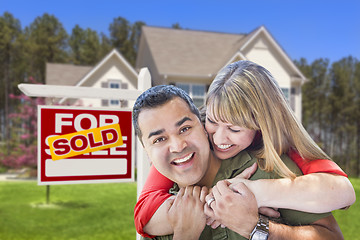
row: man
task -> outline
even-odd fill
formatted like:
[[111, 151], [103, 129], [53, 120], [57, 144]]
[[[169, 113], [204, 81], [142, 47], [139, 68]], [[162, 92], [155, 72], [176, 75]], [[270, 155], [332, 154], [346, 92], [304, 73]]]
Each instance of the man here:
[[[160, 173], [175, 182], [180, 189], [167, 214], [172, 228], [174, 232], [173, 236], [163, 236], [158, 239], [248, 239], [251, 234], [251, 239], [267, 239], [267, 219], [259, 216], [255, 198], [251, 192], [243, 185], [237, 185], [236, 192], [231, 191], [226, 181], [219, 181], [237, 175], [256, 161], [251, 155], [244, 151], [231, 160], [221, 161], [212, 154], [205, 130], [200, 120], [199, 112], [188, 95], [183, 91], [173, 86], [156, 86], [143, 93], [136, 101], [133, 112], [133, 122], [135, 130], [147, 153], [149, 158]], [[304, 213], [288, 210], [283, 210], [284, 220], [288, 220], [293, 225], [307, 224], [307, 226], [290, 226], [270, 222], [270, 232], [269, 239], [343, 239], [342, 234], [336, 222], [330, 213], [321, 215]], [[223, 209], [221, 219], [226, 219], [226, 228], [220, 228], [212, 229], [206, 225], [207, 216], [204, 211], [205, 197], [208, 193], [207, 189], [213, 186], [214, 182], [218, 182], [217, 186], [216, 209]], [[269, 173], [258, 171], [255, 177], [260, 178], [271, 177]], [[215, 214], [209, 210], [214, 202], [210, 199], [205, 210], [209, 215]], [[263, 223], [265, 229], [261, 229]]]

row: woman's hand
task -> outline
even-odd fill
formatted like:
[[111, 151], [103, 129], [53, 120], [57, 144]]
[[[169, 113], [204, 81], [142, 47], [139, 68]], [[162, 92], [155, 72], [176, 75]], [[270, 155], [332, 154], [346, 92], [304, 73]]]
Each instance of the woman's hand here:
[[[233, 190], [229, 188], [230, 183], [226, 180], [218, 182], [212, 190], [212, 193], [206, 196], [207, 203], [204, 209], [205, 214], [211, 218], [221, 223], [225, 226], [245, 237], [248, 238], [251, 232], [258, 220], [258, 209], [256, 200], [253, 194], [244, 184], [240, 183], [235, 186]], [[211, 201], [212, 197], [216, 200]]]
[[[235, 186], [239, 183], [244, 183], [246, 186], [246, 182], [247, 184], [249, 180], [248, 179], [254, 174], [257, 169], [257, 163], [254, 163], [252, 166], [246, 169], [240, 174], [234, 178], [226, 180], [230, 183], [229, 187], [234, 191], [234, 186]], [[206, 224], [210, 226], [214, 229], [220, 226], [224, 228], [226, 226], [218, 221], [209, 216], [207, 216], [207, 222]], [[207, 197], [207, 199], [211, 199], [212, 196], [213, 198], [213, 195], [211, 195]]]
[[240, 182], [245, 184], [249, 182], [251, 180], [247, 180], [256, 172], [257, 168], [257, 163], [255, 163], [250, 167], [249, 167], [242, 172], [242, 173], [231, 179], [228, 179], [228, 182], [230, 182], [230, 188], [232, 188], [232, 186]]

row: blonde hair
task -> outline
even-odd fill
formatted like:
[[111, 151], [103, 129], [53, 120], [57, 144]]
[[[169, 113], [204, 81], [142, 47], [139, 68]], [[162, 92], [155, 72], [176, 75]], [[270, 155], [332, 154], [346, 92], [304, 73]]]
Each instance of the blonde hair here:
[[287, 153], [291, 149], [298, 151], [301, 156], [309, 160], [320, 159], [330, 159], [319, 147], [312, 139], [302, 125], [295, 117], [276, 81], [268, 70], [261, 66], [249, 61], [238, 61], [225, 67], [219, 72], [210, 86], [207, 95], [206, 104], [212, 112], [216, 121], [221, 121], [244, 127], [261, 132], [262, 137], [260, 141], [252, 145], [250, 149], [259, 160], [258, 163], [260, 168], [266, 171], [270, 172], [274, 171], [282, 177], [294, 178], [295, 174], [284, 164], [280, 157], [282, 154]]

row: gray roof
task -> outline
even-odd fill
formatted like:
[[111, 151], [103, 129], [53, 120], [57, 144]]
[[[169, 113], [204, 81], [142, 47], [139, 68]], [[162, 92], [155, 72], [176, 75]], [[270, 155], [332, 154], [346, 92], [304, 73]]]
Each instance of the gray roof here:
[[68, 64], [46, 63], [46, 84], [53, 85], [66, 85], [73, 86], [94, 67], [90, 66], [77, 66], [70, 64], [69, 64]]
[[157, 67], [160, 74], [183, 74], [197, 76], [202, 76], [217, 73], [234, 55], [247, 40], [251, 34], [234, 34], [214, 32], [198, 31], [166, 28], [143, 26], [142, 33], [147, 42]]

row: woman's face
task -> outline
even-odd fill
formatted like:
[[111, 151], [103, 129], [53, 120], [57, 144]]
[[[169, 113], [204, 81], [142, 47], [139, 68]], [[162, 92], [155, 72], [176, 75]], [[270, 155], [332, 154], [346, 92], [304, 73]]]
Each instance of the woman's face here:
[[207, 131], [216, 156], [221, 159], [226, 159], [232, 157], [236, 155], [241, 151], [247, 148], [252, 142], [255, 136], [256, 131], [246, 128], [234, 125], [228, 122], [216, 121], [209, 107], [206, 111], [206, 117], [205, 126]]

